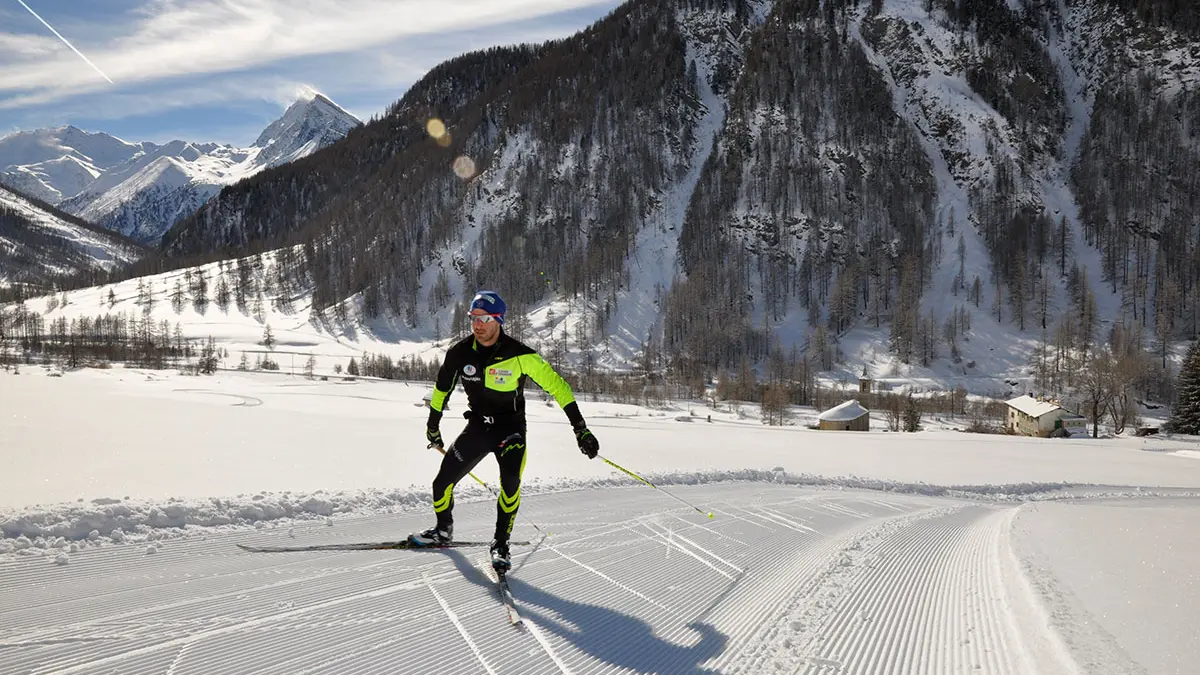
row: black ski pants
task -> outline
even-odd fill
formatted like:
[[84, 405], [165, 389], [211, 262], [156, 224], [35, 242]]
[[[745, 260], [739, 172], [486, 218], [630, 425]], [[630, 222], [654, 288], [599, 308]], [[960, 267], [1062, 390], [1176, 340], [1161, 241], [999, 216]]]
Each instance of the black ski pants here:
[[453, 523], [453, 488], [473, 470], [488, 453], [495, 454], [499, 467], [500, 479], [500, 492], [497, 500], [495, 538], [500, 541], [507, 541], [512, 530], [520, 503], [520, 486], [526, 455], [524, 425], [500, 422], [493, 424], [486, 423], [488, 418], [472, 417], [463, 431], [447, 449], [432, 486], [435, 512], [439, 529], [445, 529]]

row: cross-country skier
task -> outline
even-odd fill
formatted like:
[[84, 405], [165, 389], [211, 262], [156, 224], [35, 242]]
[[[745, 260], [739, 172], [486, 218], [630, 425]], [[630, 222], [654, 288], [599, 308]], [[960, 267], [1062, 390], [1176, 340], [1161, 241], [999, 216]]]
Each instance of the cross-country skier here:
[[436, 545], [453, 540], [453, 489], [488, 453], [494, 454], [499, 464], [501, 482], [494, 539], [490, 547], [493, 566], [502, 573], [511, 567], [508, 543], [520, 502], [520, 484], [526, 456], [526, 422], [523, 390], [526, 378], [530, 378], [555, 398], [571, 422], [580, 451], [589, 458], [596, 458], [599, 448], [598, 441], [588, 428], [567, 382], [534, 350], [505, 333], [502, 327], [506, 306], [497, 292], [484, 290], [474, 295], [469, 311], [472, 333], [449, 349], [439, 370], [429, 408], [426, 437], [431, 446], [444, 447], [439, 423], [455, 382], [461, 382], [468, 399], [467, 425], [446, 451], [439, 470], [433, 482], [433, 505], [437, 519], [436, 526], [419, 534], [410, 534], [410, 542], [419, 545]]

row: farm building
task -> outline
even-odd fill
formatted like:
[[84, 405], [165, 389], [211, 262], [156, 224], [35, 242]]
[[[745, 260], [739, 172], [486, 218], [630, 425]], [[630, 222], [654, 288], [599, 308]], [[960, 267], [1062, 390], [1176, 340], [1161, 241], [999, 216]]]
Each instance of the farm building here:
[[861, 406], [857, 400], [851, 399], [820, 414], [818, 418], [818, 429], [823, 430], [860, 431], [869, 431], [869, 411]]
[[1009, 409], [1007, 428], [1013, 433], [1030, 436], [1050, 437], [1059, 429], [1063, 430], [1060, 434], [1072, 435], [1086, 432], [1086, 422], [1085, 418], [1062, 407], [1057, 401], [1040, 399], [1026, 395], [1006, 401]]

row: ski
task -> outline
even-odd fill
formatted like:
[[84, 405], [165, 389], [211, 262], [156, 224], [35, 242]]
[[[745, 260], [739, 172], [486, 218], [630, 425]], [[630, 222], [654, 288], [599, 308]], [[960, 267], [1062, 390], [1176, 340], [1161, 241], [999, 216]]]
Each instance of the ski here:
[[[488, 547], [490, 542], [468, 541], [454, 541], [442, 544], [424, 545], [415, 544], [406, 539], [401, 541], [306, 545], [294, 546], [256, 546], [237, 543], [238, 547], [245, 551], [258, 553], [332, 551], [394, 550], [436, 550], [452, 548], [481, 547]], [[513, 545], [528, 545], [530, 542], [513, 542]]]
[[497, 582], [497, 588], [502, 602], [506, 609], [511, 625], [518, 626], [522, 625], [522, 618], [516, 607], [514, 598], [509, 586], [506, 573], [501, 573], [493, 567], [493, 572]]

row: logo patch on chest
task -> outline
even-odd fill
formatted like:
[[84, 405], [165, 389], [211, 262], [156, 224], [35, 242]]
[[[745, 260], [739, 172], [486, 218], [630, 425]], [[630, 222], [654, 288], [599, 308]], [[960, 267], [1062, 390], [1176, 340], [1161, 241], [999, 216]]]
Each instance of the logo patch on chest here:
[[502, 385], [506, 383], [508, 378], [513, 375], [513, 371], [509, 369], [489, 368], [487, 372], [489, 376], [495, 384]]
[[476, 367], [471, 364], [467, 364], [463, 369], [464, 374], [468, 376], [473, 376], [477, 371]]

